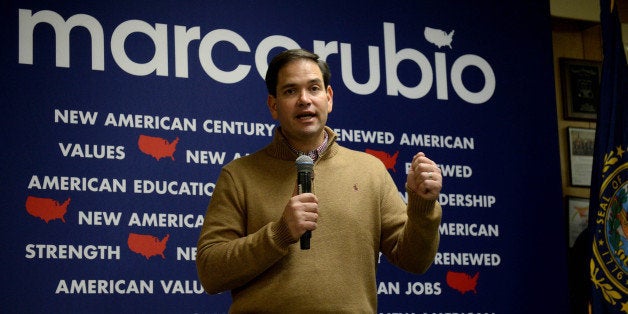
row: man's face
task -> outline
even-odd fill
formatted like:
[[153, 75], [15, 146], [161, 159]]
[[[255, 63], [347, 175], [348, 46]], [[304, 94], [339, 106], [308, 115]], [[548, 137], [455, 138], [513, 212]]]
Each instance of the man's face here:
[[299, 149], [313, 149], [323, 141], [323, 131], [328, 115], [332, 110], [333, 100], [333, 92], [330, 85], [325, 89], [321, 70], [317, 64], [310, 60], [296, 60], [285, 65], [278, 73], [276, 96], [269, 95], [267, 102], [273, 119], [278, 120], [286, 137], [292, 145]]

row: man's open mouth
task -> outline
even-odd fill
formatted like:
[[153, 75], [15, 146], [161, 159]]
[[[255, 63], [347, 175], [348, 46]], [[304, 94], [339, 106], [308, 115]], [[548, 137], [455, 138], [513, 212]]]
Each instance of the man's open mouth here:
[[304, 113], [296, 116], [298, 120], [305, 120], [310, 119], [315, 117], [317, 116], [313, 113]]

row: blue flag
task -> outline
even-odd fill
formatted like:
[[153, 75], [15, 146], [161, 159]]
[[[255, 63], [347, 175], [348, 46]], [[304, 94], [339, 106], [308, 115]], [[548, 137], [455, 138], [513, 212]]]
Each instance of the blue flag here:
[[616, 1], [608, 0], [600, 0], [603, 50], [603, 58], [600, 101], [598, 113], [591, 185], [589, 225], [592, 237], [592, 257], [590, 261], [590, 271], [592, 296], [591, 300], [592, 312], [596, 314], [605, 313], [628, 313], [628, 160], [628, 68], [621, 38], [621, 28]]

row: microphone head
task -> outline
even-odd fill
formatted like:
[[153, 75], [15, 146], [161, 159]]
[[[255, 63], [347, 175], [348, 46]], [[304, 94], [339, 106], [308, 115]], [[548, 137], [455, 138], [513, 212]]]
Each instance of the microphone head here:
[[298, 172], [312, 172], [313, 170], [313, 166], [314, 162], [313, 162], [312, 158], [306, 155], [300, 155], [296, 160], [296, 167]]

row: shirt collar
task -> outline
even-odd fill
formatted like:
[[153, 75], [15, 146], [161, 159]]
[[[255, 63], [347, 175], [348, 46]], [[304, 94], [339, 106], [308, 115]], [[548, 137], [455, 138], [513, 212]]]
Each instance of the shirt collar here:
[[321, 145], [317, 147], [317, 148], [313, 150], [308, 152], [304, 152], [300, 151], [295, 148], [287, 141], [286, 142], [291, 150], [298, 155], [306, 155], [310, 157], [315, 162], [318, 158], [324, 151], [327, 148], [328, 144], [329, 135], [324, 130], [324, 139]]

